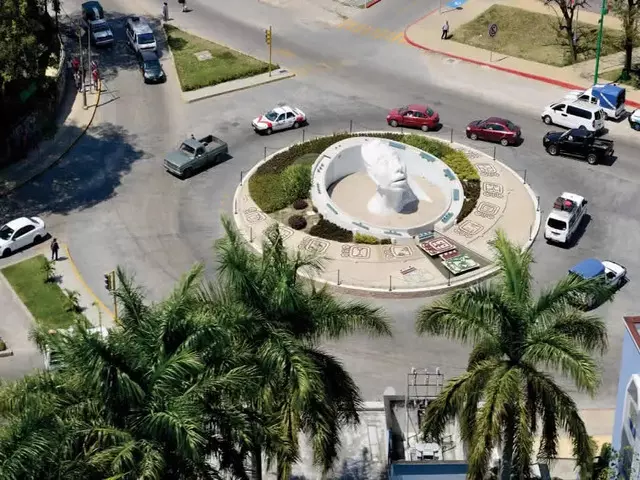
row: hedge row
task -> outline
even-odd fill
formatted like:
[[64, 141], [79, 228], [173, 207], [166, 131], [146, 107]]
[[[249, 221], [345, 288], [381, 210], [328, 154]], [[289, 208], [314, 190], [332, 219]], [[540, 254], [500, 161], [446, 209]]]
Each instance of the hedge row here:
[[[391, 133], [357, 135], [346, 133], [340, 133], [294, 145], [287, 150], [276, 155], [259, 167], [249, 181], [249, 191], [252, 198], [261, 209], [267, 213], [275, 212], [308, 195], [308, 187], [311, 183], [310, 168], [316, 157], [333, 144], [352, 137], [359, 136], [382, 138], [407, 144], [429, 153], [439, 158], [453, 170], [461, 181], [464, 189], [465, 199], [458, 221], [462, 221], [475, 208], [480, 192], [480, 178], [476, 169], [464, 153], [454, 149], [446, 143], [419, 135], [407, 135]], [[310, 167], [303, 171], [301, 165]], [[308, 171], [309, 179], [303, 177]]]

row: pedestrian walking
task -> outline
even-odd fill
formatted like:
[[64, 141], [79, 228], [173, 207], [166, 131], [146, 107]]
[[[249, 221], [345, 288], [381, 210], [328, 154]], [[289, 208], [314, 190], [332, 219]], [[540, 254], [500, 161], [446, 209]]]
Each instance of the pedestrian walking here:
[[178, 1], [182, 6], [182, 12], [187, 12], [186, 0], [178, 0]]
[[168, 22], [169, 20], [169, 12], [168, 3], [166, 2], [163, 3], [162, 11], [162, 15], [165, 22]]
[[53, 239], [50, 246], [51, 250], [51, 261], [57, 261], [58, 259], [59, 246], [58, 242], [56, 238], [53, 238]]
[[448, 21], [445, 21], [445, 23], [442, 27], [442, 32], [441, 39], [448, 39], [449, 25]]

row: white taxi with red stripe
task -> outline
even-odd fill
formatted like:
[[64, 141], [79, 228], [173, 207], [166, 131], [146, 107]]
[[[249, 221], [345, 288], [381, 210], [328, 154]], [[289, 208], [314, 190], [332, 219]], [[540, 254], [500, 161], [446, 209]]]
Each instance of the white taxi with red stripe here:
[[299, 109], [285, 105], [277, 107], [253, 120], [252, 125], [254, 129], [257, 133], [264, 133], [268, 135], [275, 131], [293, 128], [297, 128], [307, 123], [307, 118], [304, 112]]

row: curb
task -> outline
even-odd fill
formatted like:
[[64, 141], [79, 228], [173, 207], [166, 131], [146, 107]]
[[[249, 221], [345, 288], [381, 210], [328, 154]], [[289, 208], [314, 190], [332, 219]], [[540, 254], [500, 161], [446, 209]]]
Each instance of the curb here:
[[[433, 10], [409, 24], [404, 31], [404, 39], [409, 45], [422, 50], [480, 66], [487, 67], [498, 71], [549, 84], [570, 90], [586, 90], [585, 87], [555, 79], [518, 70], [497, 65], [466, 57], [427, 47], [414, 41], [408, 36], [407, 31], [412, 27], [439, 10], [438, 8]], [[640, 108], [640, 102], [626, 100], [625, 104], [635, 108]]]
[[381, 1], [382, 0], [370, 0], [365, 4], [365, 8], [369, 8], [375, 5]]
[[60, 155], [54, 161], [26, 179], [15, 184], [5, 190], [0, 190], [0, 198], [8, 196], [18, 189], [29, 183], [59, 163], [71, 150], [86, 133], [93, 121], [100, 102], [102, 87], [102, 83], [99, 79], [98, 91], [95, 104], [89, 121], [80, 133]]
[[[448, 285], [440, 285], [431, 287], [407, 289], [397, 289], [390, 291], [385, 288], [368, 288], [351, 285], [339, 284], [333, 281], [310, 276], [303, 273], [298, 274], [302, 277], [317, 284], [325, 285], [338, 292], [364, 296], [373, 296], [381, 298], [409, 298], [435, 296], [452, 290], [473, 285], [481, 282], [498, 273], [500, 267], [493, 265], [480, 270], [474, 275], [457, 282], [452, 282]], [[258, 168], [276, 155], [289, 149], [300, 142], [297, 142], [271, 154], [257, 163], [242, 177], [242, 181], [235, 190], [233, 201], [233, 217], [239, 232], [251, 247], [259, 254], [263, 253], [261, 247], [251, 242], [247, 235], [240, 226], [240, 214], [236, 207], [244, 183], [249, 180]], [[523, 247], [523, 251], [530, 249], [540, 229], [541, 213], [536, 194], [519, 174], [502, 162], [495, 160], [522, 182], [531, 198], [536, 210], [534, 223], [535, 227], [531, 230], [528, 242]], [[386, 131], [373, 131], [363, 132], [350, 132], [355, 135], [362, 134], [390, 133]], [[477, 152], [487, 157], [485, 153], [457, 142], [452, 143]], [[416, 133], [436, 140], [442, 142], [439, 138], [420, 133]]]
[[[197, 92], [197, 90], [190, 92], [182, 92], [181, 96], [184, 102], [188, 104], [193, 103], [198, 101], [223, 95], [230, 93], [242, 91], [283, 80], [295, 77], [297, 75], [293, 72], [287, 70], [287, 74], [284, 74], [277, 77], [273, 77], [268, 80], [253, 84], [237, 87], [235, 88], [233, 87], [223, 91], [207, 94], [203, 94], [202, 96], [188, 100], [190, 99], [184, 99], [185, 93]], [[202, 88], [208, 88], [207, 86]], [[219, 85], [223, 85], [223, 83]]]
[[111, 317], [115, 324], [115, 316], [111, 309], [107, 307], [88, 285], [79, 271], [71, 255], [68, 245], [63, 244], [64, 251], [73, 271], [76, 278], [86, 290], [89, 294], [94, 300], [107, 314], [111, 316]]

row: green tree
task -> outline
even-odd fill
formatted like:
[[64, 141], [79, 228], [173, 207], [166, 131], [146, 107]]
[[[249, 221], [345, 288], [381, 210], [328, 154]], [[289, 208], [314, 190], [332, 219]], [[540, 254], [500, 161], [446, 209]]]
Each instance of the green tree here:
[[623, 79], [629, 79], [632, 69], [632, 62], [634, 45], [638, 39], [638, 29], [640, 18], [640, 0], [611, 0], [611, 8], [614, 15], [619, 18], [622, 24], [624, 34], [623, 45], [625, 53], [625, 59], [623, 71]]
[[111, 330], [106, 339], [78, 324], [72, 333], [36, 332], [35, 338], [43, 350], [48, 349], [57, 360], [57, 370], [29, 376], [0, 390], [0, 479], [96, 478], [149, 479], [218, 479], [221, 471], [229, 471], [239, 478], [244, 478], [242, 445], [246, 444], [250, 427], [255, 428], [254, 416], [243, 405], [243, 399], [252, 397], [256, 372], [244, 364], [242, 346], [197, 302], [201, 266], [188, 273], [168, 298], [158, 304], [148, 305], [139, 291], [120, 269], [118, 297], [121, 305], [120, 326]]
[[594, 394], [599, 384], [599, 373], [591, 352], [604, 352], [607, 347], [606, 326], [602, 320], [572, 306], [571, 301], [575, 295], [602, 294], [603, 287], [601, 283], [568, 276], [535, 295], [532, 289], [531, 265], [532, 254], [509, 242], [502, 232], [495, 241], [496, 260], [501, 270], [497, 281], [454, 292], [420, 311], [417, 320], [417, 330], [420, 334], [439, 335], [468, 344], [472, 347], [466, 373], [452, 379], [437, 398], [428, 405], [422, 430], [426, 438], [440, 439], [451, 419], [458, 418], [463, 441], [468, 445], [470, 478], [482, 480], [488, 471], [492, 450], [498, 446], [502, 446], [500, 476], [502, 480], [529, 478], [535, 436], [539, 434], [541, 442], [537, 457], [543, 462], [556, 457], [559, 430], [564, 429], [571, 437], [578, 464], [585, 472], [593, 462], [592, 444], [574, 401], [547, 372], [555, 370], [572, 380], [579, 390]]
[[358, 422], [361, 399], [358, 388], [349, 374], [338, 360], [321, 349], [320, 344], [323, 340], [338, 339], [356, 332], [364, 332], [374, 335], [391, 335], [390, 327], [380, 310], [359, 302], [344, 302], [337, 299], [326, 289], [318, 289], [299, 278], [302, 271], [317, 272], [322, 268], [322, 260], [315, 256], [308, 256], [298, 251], [290, 254], [285, 247], [277, 226], [270, 227], [262, 244], [262, 255], [253, 252], [228, 219], [223, 218], [226, 237], [216, 245], [220, 285], [208, 288], [203, 297], [206, 304], [219, 309], [221, 305], [240, 305], [251, 315], [244, 317], [236, 315], [234, 329], [254, 353], [262, 382], [260, 395], [250, 402], [269, 424], [271, 435], [254, 442], [253, 461], [254, 477], [261, 475], [261, 450], [277, 464], [278, 477], [282, 480], [290, 478], [292, 464], [299, 458], [299, 432], [310, 434], [315, 460], [325, 471], [330, 470], [339, 450], [341, 428]]

